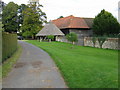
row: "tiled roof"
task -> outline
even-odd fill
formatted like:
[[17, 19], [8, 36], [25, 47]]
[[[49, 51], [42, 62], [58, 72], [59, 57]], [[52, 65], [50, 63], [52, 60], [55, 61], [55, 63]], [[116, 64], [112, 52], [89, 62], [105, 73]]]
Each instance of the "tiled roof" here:
[[[66, 17], [58, 19], [52, 21], [59, 29], [72, 28], [91, 28], [90, 25], [87, 24], [86, 19], [78, 17], [75, 17], [71, 15], [71, 16]], [[88, 19], [87, 18], [87, 20], [88, 20]], [[88, 22], [89, 24], [89, 21]]]
[[92, 26], [94, 18], [83, 18], [89, 27], [92, 28]]

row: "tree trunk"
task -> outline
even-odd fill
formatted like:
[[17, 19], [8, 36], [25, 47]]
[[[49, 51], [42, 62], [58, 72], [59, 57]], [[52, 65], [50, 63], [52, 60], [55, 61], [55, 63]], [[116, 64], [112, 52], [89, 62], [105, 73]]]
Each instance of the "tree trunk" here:
[[100, 43], [100, 48], [102, 48], [102, 43]]
[[32, 39], [34, 39], [34, 35], [32, 35]]
[[42, 42], [42, 38], [40, 36], [40, 42]]
[[40, 37], [37, 37], [37, 39], [40, 43]]
[[51, 39], [49, 39], [49, 42], [51, 42]]
[[73, 46], [75, 43], [76, 42], [72, 42]]

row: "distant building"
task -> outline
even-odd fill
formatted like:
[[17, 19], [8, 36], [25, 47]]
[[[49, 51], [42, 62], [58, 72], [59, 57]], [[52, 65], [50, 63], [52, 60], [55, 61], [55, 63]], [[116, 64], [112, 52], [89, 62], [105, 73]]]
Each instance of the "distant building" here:
[[49, 24], [46, 24], [42, 30], [40, 30], [36, 36], [39, 37], [40, 41], [42, 38], [42, 40], [46, 38], [46, 36], [51, 35], [55, 36], [54, 37], [55, 42], [57, 39], [57, 38], [61, 38], [59, 37], [64, 36], [64, 33], [55, 25], [51, 22], [47, 23]]
[[120, 0], [118, 3], [118, 20], [120, 24]]
[[[62, 32], [66, 35], [72, 32], [76, 33], [78, 37], [78, 43], [76, 44], [81, 45], [83, 46], [84, 44], [84, 37], [88, 37], [92, 36], [93, 33], [92, 30], [93, 19], [95, 18], [87, 18], [75, 17], [71, 15], [71, 16], [66, 17], [58, 19], [52, 21]], [[63, 42], [67, 42], [67, 41], [64, 36], [63, 38], [60, 39], [62, 40], [58, 39]]]
[[66, 35], [72, 32], [76, 33], [78, 37], [78, 42], [75, 44], [79, 45], [84, 46], [84, 37], [89, 37], [93, 35], [92, 26], [94, 18], [89, 18], [75, 17], [72, 15], [70, 16], [69, 16], [61, 18], [54, 20], [53, 20], [49, 23], [44, 26], [44, 27], [36, 36], [40, 38], [41, 39], [45, 39], [46, 37], [46, 36], [50, 35], [54, 35], [55, 38], [53, 39], [56, 41], [64, 42], [68, 42], [67, 38], [66, 40]]

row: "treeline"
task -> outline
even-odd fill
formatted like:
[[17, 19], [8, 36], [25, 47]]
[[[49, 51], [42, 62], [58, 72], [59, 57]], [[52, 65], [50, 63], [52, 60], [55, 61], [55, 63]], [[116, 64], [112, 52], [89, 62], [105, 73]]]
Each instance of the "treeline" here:
[[12, 33], [18, 33], [19, 36], [22, 36], [26, 38], [33, 38], [33, 40], [37, 32], [40, 31], [44, 22], [45, 23], [47, 22], [46, 18], [47, 19], [46, 15], [41, 9], [43, 6], [37, 3], [33, 3], [26, 5], [24, 4], [18, 5], [13, 2], [11, 2], [9, 3], [5, 6], [3, 7], [2, 20], [4, 30], [2, 31]]
[[43, 23], [46, 23], [47, 22], [46, 18], [47, 19], [46, 15], [41, 9], [42, 5], [35, 3], [26, 5], [24, 4], [19, 5], [14, 3], [15, 2], [10, 2], [7, 4], [3, 5], [2, 10], [2, 62], [4, 61], [12, 55], [17, 49], [17, 35], [22, 36], [26, 38], [33, 38], [33, 40], [35, 36], [38, 31], [41, 30]]

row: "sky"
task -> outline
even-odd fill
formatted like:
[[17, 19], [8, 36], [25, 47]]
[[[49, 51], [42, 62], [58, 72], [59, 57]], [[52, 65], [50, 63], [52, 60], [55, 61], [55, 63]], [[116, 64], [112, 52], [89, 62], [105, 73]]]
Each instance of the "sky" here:
[[[44, 7], [42, 8], [42, 12], [43, 10], [46, 14], [48, 19], [47, 18], [48, 22], [50, 20], [52, 20], [59, 18], [57, 17], [64, 16], [64, 17], [72, 15], [78, 17], [85, 17], [94, 18], [102, 9], [106, 9], [104, 10], [108, 11], [113, 14], [113, 16], [117, 18], [118, 20], [118, 3], [120, 0], [39, 0], [39, 3], [43, 5]], [[12, 1], [20, 5], [21, 4], [28, 4], [28, 0], [2, 0], [6, 3], [10, 3], [8, 2]]]

